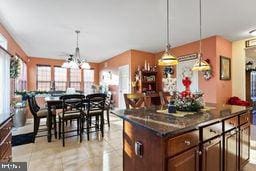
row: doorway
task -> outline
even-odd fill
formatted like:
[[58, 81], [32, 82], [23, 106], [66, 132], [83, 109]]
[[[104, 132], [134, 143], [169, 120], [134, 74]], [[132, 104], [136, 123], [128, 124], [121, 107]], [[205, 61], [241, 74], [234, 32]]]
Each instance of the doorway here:
[[256, 47], [254, 46], [252, 47], [248, 47], [245, 49], [246, 61], [246, 80], [245, 84], [246, 90], [246, 100], [250, 102], [253, 106], [251, 121], [252, 124], [256, 125]]
[[122, 66], [118, 68], [119, 84], [119, 95], [118, 93], [119, 100], [118, 105], [120, 109], [125, 109], [126, 107], [125, 108], [125, 103], [123, 94], [132, 92], [130, 90], [130, 69], [129, 65], [125, 65], [123, 66]]

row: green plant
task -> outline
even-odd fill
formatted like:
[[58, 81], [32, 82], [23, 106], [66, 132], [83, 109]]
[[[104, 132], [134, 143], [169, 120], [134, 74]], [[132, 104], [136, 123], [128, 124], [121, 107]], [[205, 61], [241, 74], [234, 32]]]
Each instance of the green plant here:
[[13, 57], [10, 61], [10, 78], [16, 79], [19, 75], [20, 73], [20, 61], [17, 57]]
[[203, 94], [201, 93], [192, 93], [188, 95], [185, 96], [181, 93], [177, 93], [175, 97], [175, 99], [174, 104], [177, 110], [180, 111], [195, 112], [203, 108], [204, 108], [203, 100], [202, 98]]

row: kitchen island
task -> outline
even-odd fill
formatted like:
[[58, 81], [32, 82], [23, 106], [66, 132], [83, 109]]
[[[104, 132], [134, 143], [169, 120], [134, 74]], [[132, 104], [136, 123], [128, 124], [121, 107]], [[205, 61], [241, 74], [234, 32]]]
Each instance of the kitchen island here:
[[124, 171], [131, 171], [151, 170], [162, 171], [166, 170], [175, 171], [198, 171], [239, 170], [249, 161], [250, 139], [250, 108], [235, 106], [216, 106], [207, 110], [203, 110], [196, 113], [180, 117], [176, 115], [161, 112], [164, 108], [160, 106], [153, 106], [149, 108], [132, 109], [113, 111], [113, 113], [123, 119], [123, 165]]

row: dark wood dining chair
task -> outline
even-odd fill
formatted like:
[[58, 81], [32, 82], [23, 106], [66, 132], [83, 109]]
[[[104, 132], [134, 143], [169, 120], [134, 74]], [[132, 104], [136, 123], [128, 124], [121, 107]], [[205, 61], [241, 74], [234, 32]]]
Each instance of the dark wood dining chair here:
[[168, 104], [172, 97], [169, 92], [164, 92], [160, 91], [159, 93], [160, 101], [161, 105], [167, 105]]
[[126, 105], [126, 109], [139, 108], [143, 107], [147, 107], [148, 105], [147, 106], [146, 96], [142, 93], [134, 93], [130, 94], [124, 94], [125, 103]]
[[[82, 130], [86, 129], [87, 136], [87, 140], [89, 140], [89, 134], [93, 132], [101, 132], [102, 137], [104, 137], [104, 114], [105, 106], [106, 94], [101, 93], [98, 93], [94, 94], [90, 94], [86, 96], [86, 106], [84, 114], [83, 121]], [[94, 116], [95, 118], [95, 123], [92, 123], [92, 120]], [[86, 128], [84, 128], [84, 124], [86, 120]], [[92, 130], [92, 128], [95, 128], [95, 130]]]
[[107, 116], [107, 122], [109, 128], [110, 126], [110, 121], [109, 116], [111, 107], [111, 103], [112, 93], [110, 92], [108, 92], [106, 96], [105, 105], [105, 109]]
[[[59, 140], [62, 136], [62, 140], [63, 148], [65, 145], [65, 138], [67, 138], [75, 136], [79, 136], [80, 138], [80, 142], [82, 142], [81, 119], [82, 121], [83, 111], [84, 105], [83, 104], [85, 97], [84, 95], [76, 94], [73, 94], [69, 95], [64, 95], [59, 98], [62, 100], [62, 112], [58, 113], [59, 123]], [[70, 120], [74, 120], [76, 119], [77, 121], [77, 126], [76, 130], [72, 130], [65, 131], [65, 125], [66, 121]], [[73, 134], [66, 137], [65, 136], [66, 133], [69, 133], [77, 131], [77, 134]]]
[[[40, 120], [44, 118], [47, 118], [48, 112], [47, 108], [41, 109], [37, 103], [35, 96], [36, 95], [30, 94], [28, 96], [28, 102], [30, 111], [33, 116], [34, 121], [33, 136], [33, 142], [35, 142], [35, 138], [38, 137], [46, 136], [47, 135], [43, 135], [37, 136], [38, 132], [43, 132], [48, 130], [46, 129], [39, 129], [40, 126], [47, 126], [45, 125], [40, 125]], [[55, 113], [54, 117], [53, 118], [54, 126], [55, 138], [58, 138], [56, 137], [57, 133], [56, 118], [56, 110], [53, 109], [52, 113]], [[48, 120], [45, 121], [48, 122]]]

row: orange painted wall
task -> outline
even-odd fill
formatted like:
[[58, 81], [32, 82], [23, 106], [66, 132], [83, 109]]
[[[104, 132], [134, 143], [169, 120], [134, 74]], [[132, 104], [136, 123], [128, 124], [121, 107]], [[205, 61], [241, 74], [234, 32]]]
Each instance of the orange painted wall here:
[[[132, 49], [131, 50], [125, 51], [125, 52], [115, 56], [110, 59], [103, 62], [99, 64], [99, 68], [100, 74], [99, 72], [100, 77], [100, 81], [102, 81], [102, 78], [103, 72], [110, 72], [114, 75], [118, 76], [118, 68], [121, 66], [125, 65], [129, 65], [130, 67], [130, 77], [131, 81], [135, 79], [135, 70], [136, 72], [138, 66], [144, 67], [145, 61], [145, 60], [152, 66], [156, 65], [155, 64], [155, 54], [153, 53], [146, 52]], [[109, 88], [113, 95], [113, 99], [115, 103], [115, 106], [118, 106], [119, 94], [119, 88], [118, 84], [114, 83], [110, 83]]]
[[[222, 104], [226, 103], [228, 98], [232, 96], [232, 80], [221, 80], [219, 78], [220, 72], [220, 56], [223, 56], [231, 58], [232, 56], [232, 43], [229, 41], [223, 38], [224, 37], [217, 36], [217, 49], [216, 47], [217, 53], [216, 51], [217, 59], [216, 64], [218, 69], [216, 72], [216, 77], [218, 77], [216, 86], [217, 84], [217, 101], [221, 104]], [[232, 79], [232, 77], [230, 78]]]
[[[210, 63], [212, 67], [213, 73], [213, 77], [209, 80], [208, 81], [204, 80], [203, 76], [200, 72], [199, 79], [199, 87], [201, 91], [205, 93], [204, 98], [205, 102], [212, 103], [219, 103], [221, 104], [226, 103], [227, 99], [232, 96], [231, 90], [232, 92], [232, 86], [231, 81], [225, 81], [219, 80], [219, 68], [220, 70], [219, 61], [219, 56], [221, 55], [229, 57], [233, 56], [232, 55], [232, 47], [231, 42], [219, 36], [213, 36], [202, 40], [202, 51], [204, 59], [210, 59]], [[199, 45], [199, 41], [195, 41], [178, 47], [173, 48], [172, 51], [173, 55], [177, 56], [177, 57], [185, 55], [194, 53], [198, 53]], [[162, 71], [163, 70], [158, 67], [158, 90], [162, 90]], [[163, 52], [155, 53], [156, 57], [156, 63], [158, 60], [161, 56]]]
[[145, 61], [151, 65], [149, 66], [154, 66], [156, 65], [155, 60], [155, 54], [153, 53], [151, 53], [143, 51], [135, 50], [131, 50], [131, 79], [132, 81], [135, 80], [135, 73], [138, 67], [139, 66], [143, 68], [145, 64]]
[[[105, 61], [99, 64], [99, 82], [103, 81], [103, 73], [106, 72], [111, 72], [112, 75], [118, 76], [118, 68], [121, 66], [125, 65], [129, 65], [130, 67], [130, 74], [131, 72], [131, 52], [132, 51], [128, 50]], [[109, 89], [112, 93], [115, 106], [118, 106], [119, 92], [119, 88], [118, 83], [117, 83], [113, 81], [109, 85]]]
[[[52, 71], [54, 66], [61, 66], [64, 61], [65, 60], [50, 59], [46, 58], [30, 57], [29, 58], [28, 63], [27, 67], [28, 65], [28, 90], [33, 91], [31, 90], [36, 90], [36, 73], [37, 75], [36, 67], [38, 64], [43, 65], [50, 65], [52, 67]], [[95, 80], [94, 84], [99, 84], [99, 64], [95, 63], [90, 63], [91, 67], [94, 68], [95, 72], [94, 76]], [[54, 72], [53, 71], [51, 76], [53, 81], [54, 76]]]
[[[202, 40], [202, 53], [204, 54], [204, 58], [209, 59], [214, 71], [216, 70], [216, 37], [214, 36]], [[211, 79], [207, 81], [204, 80], [202, 75], [200, 75], [199, 78], [199, 87], [201, 91], [205, 93], [204, 98], [206, 102], [212, 103], [216, 103], [216, 93], [213, 91], [208, 91], [210, 90], [214, 90], [216, 87], [216, 78], [215, 76]], [[172, 54], [178, 57], [181, 56], [189, 54], [198, 53], [199, 47], [199, 41], [195, 41], [197, 42], [192, 42], [172, 49]], [[159, 84], [158, 89], [161, 90], [162, 88], [162, 69], [161, 72], [158, 72], [158, 82]], [[156, 54], [156, 62], [161, 57], [162, 53], [162, 52]]]
[[0, 24], [0, 33], [7, 39], [8, 43], [8, 51], [13, 55], [17, 55], [21, 57], [26, 63], [28, 58], [28, 56], [27, 55], [14, 39], [1, 23]]

